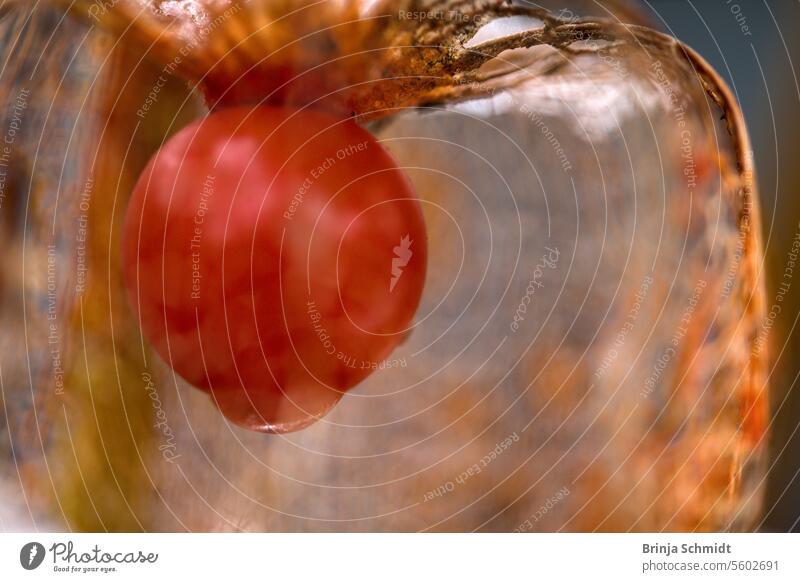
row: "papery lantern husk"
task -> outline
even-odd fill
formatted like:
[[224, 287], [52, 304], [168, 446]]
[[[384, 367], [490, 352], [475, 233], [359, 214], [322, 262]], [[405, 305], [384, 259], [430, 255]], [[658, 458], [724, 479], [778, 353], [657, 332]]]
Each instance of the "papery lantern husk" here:
[[[201, 10], [183, 14], [124, 0], [116, 3], [78, 2], [65, 20], [59, 3], [43, 8], [13, 7], [4, 34], [19, 39], [3, 77], [3, 100], [10, 104], [28, 84], [28, 132], [15, 145], [13, 201], [16, 207], [3, 268], [4, 313], [9, 332], [2, 350], [3, 398], [11, 439], [10, 486], [36, 501], [35, 523], [86, 530], [289, 530], [708, 531], [751, 528], [758, 517], [767, 424], [762, 266], [752, 155], [741, 114], [729, 91], [701, 57], [668, 36], [637, 25], [635, 12], [609, 2], [607, 14], [577, 18], [579, 5], [567, 15], [501, 2], [388, 3], [202, 2]], [[206, 396], [186, 385], [148, 350], [122, 292], [117, 236], [126, 201], [140, 168], [167, 136], [207, 110], [242, 103], [282, 103], [356, 116], [404, 165], [423, 201], [430, 238], [429, 278], [418, 320], [424, 321], [389, 362], [315, 425], [287, 438], [248, 433], [229, 425]], [[47, 304], [49, 256], [57, 256], [57, 322], [64, 386], [56, 393]], [[528, 19], [529, 30], [469, 42], [481, 27], [503, 18]], [[88, 224], [86, 288], [76, 289], [80, 221]], [[444, 13], [450, 17], [400, 17], [400, 12]], [[40, 53], [35, 40], [51, 36], [53, 47]], [[91, 204], [80, 206], [88, 188]]]

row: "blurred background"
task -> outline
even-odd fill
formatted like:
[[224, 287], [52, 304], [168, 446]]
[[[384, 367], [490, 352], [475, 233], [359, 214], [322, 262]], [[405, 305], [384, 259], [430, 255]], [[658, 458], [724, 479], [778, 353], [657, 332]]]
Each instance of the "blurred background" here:
[[[774, 304], [778, 284], [787, 266], [787, 254], [800, 230], [800, 167], [797, 162], [800, 143], [800, 95], [797, 66], [800, 61], [800, 4], [797, 0], [702, 0], [643, 0], [642, 5], [655, 24], [698, 51], [728, 83], [740, 102], [751, 136], [762, 206], [763, 238], [766, 256], [767, 304]], [[800, 531], [800, 390], [797, 383], [800, 370], [800, 284], [790, 288], [771, 334], [772, 367], [771, 378], [773, 419], [769, 475], [763, 529], [770, 531]]]
[[[401, 447], [409, 467], [426, 466], [428, 457], [438, 459], [419, 481], [406, 488], [411, 499], [435, 515], [420, 499], [484, 455], [510, 434], [514, 425], [495, 427], [495, 434], [482, 428], [494, 426], [496, 418], [488, 406], [476, 408], [475, 418], [465, 414], [485, 397], [483, 388], [476, 382], [463, 400], [448, 400], [446, 408], [419, 419], [417, 425], [395, 423], [386, 430], [385, 440], [360, 438], [336, 439], [325, 425], [296, 435], [293, 439], [266, 440], [255, 434], [230, 434], [203, 394], [165, 384], [160, 393], [185, 456], [186, 475], [152, 454], [159, 442], [150, 431], [153, 408], [141, 387], [139, 366], [133, 356], [137, 337], [124, 301], [114, 301], [104, 285], [119, 284], [112, 276], [118, 270], [113, 258], [98, 253], [95, 264], [112, 267], [94, 270], [102, 277], [84, 301], [88, 315], [65, 321], [63, 333], [87, 326], [90, 344], [71, 356], [79, 365], [69, 377], [70, 417], [59, 399], [46, 398], [49, 384], [39, 394], [27, 389], [31, 353], [42, 360], [32, 364], [43, 369], [51, 364], [50, 354], [26, 350], [12, 324], [4, 322], [6, 332], [0, 335], [0, 377], [22, 377], [24, 381], [0, 384], [5, 408], [0, 415], [0, 454], [7, 464], [0, 478], [0, 529], [30, 530], [31, 508], [39, 510], [37, 528], [60, 530], [66, 526], [49, 520], [61, 514], [67, 526], [78, 530], [137, 531], [141, 529], [178, 529], [169, 517], [192, 519], [187, 530], [276, 528], [309, 530], [337, 526], [336, 520], [314, 521], [305, 517], [308, 507], [336, 517], [367, 514], [367, 508], [392, 506], [402, 498], [370, 484], [388, 482], [402, 490], [406, 467], [388, 456], [375, 454], [376, 449], [394, 451], [398, 443], [419, 437], [422, 447]], [[767, 285], [766, 305], [778, 302], [778, 287], [789, 267], [787, 255], [800, 235], [800, 202], [795, 194], [800, 175], [795, 159], [800, 143], [800, 88], [795, 63], [800, 54], [797, 26], [800, 22], [799, 0], [629, 0], [642, 11], [635, 16], [691, 45], [727, 81], [742, 107], [751, 137], [761, 200], [762, 238], [766, 252], [763, 268]], [[163, 69], [149, 62], [139, 67], [140, 53], [120, 51], [111, 62], [114, 74], [102, 79], [109, 96], [88, 101], [92, 105], [83, 110], [86, 81], [98, 73], [92, 66], [112, 53], [109, 38], [93, 38], [82, 51], [77, 70], [62, 87], [61, 71], [73, 66], [70, 51], [45, 49], [53, 28], [61, 26], [62, 14], [55, 12], [25, 24], [27, 41], [17, 48], [9, 26], [0, 39], [8, 51], [25, 55], [14, 68], [6, 67], [0, 87], [8, 104], [19, 98], [14, 83], [30, 84], [25, 71], [35, 71], [53, 86], [37, 82], [34, 95], [58, 94], [59, 114], [41, 127], [47, 127], [47, 156], [38, 159], [34, 174], [40, 190], [29, 194], [30, 206], [40, 219], [28, 233], [26, 254], [41, 262], [28, 272], [43, 274], [51, 253], [48, 244], [56, 225], [52, 216], [65, 166], [70, 190], [62, 199], [76, 201], [108, 185], [125, 194], [149, 155], [163, 137], [166, 130], [153, 119], [171, 124], [188, 91], [184, 82], [171, 78], [142, 132], [137, 134], [138, 118], [132, 114], [141, 104], [141, 87], [150, 87]], [[765, 531], [800, 531], [800, 395], [797, 385], [800, 374], [800, 328], [800, 282], [783, 289], [781, 310], [768, 333], [772, 360], [768, 371], [772, 404], [771, 438], [764, 512], [756, 527]], [[473, 501], [487, 496], [482, 487], [493, 489], [519, 470], [514, 455], [524, 456], [525, 447], [519, 447], [496, 464], [486, 485], [475, 480], [445, 500], [461, 514], [460, 495], [473, 507], [477, 525], [507, 506], [541, 473], [541, 467], [557, 466], [565, 450], [573, 449], [556, 439], [547, 456], [524, 465], [530, 473], [521, 472], [507, 483], [505, 492], [489, 495], [483, 507]], [[95, 137], [93, 122], [105, 118], [114, 131], [96, 148], [101, 154], [95, 179], [84, 183], [81, 164], [86, 156], [64, 156], [71, 143]], [[94, 197], [90, 210], [95, 221], [94, 247], [107, 251], [113, 225], [109, 217], [122, 215], [109, 194]], [[607, 522], [606, 508], [619, 508], [627, 498], [633, 469], [605, 488], [609, 498], [597, 504], [597, 522]], [[15, 215], [22, 225], [24, 204], [3, 215], [8, 227], [0, 231], [0, 240], [4, 241], [4, 258], [14, 267], [0, 273], [0, 279], [19, 273], [13, 260], [21, 251], [6, 234], [14, 231], [8, 217]], [[43, 322], [48, 297], [45, 277], [28, 275], [29, 280], [10, 280], [19, 287], [28, 282], [31, 312], [38, 310]], [[527, 500], [534, 510], [563, 487], [565, 478], [556, 474]], [[540, 0], [556, 13], [560, 4], [591, 13], [602, 12], [602, 0]], [[370, 399], [362, 398], [337, 412], [351, 414], [358, 424], [387, 410], [369, 410]], [[114, 338], [120, 354], [116, 361], [108, 356], [109, 331], [105, 327], [113, 308], [116, 323], [128, 321]], [[86, 24], [67, 19], [57, 41], [67, 45], [84, 34]], [[420, 521], [396, 522], [386, 527], [417, 530], [435, 520], [420, 510]], [[219, 470], [243, 486], [259, 503], [229, 491], [229, 483], [217, 478]], [[519, 516], [507, 514], [503, 525], [508, 530], [533, 513], [525, 507], [518, 507]], [[194, 107], [182, 108], [176, 127], [202, 112], [200, 105], [189, 100]], [[63, 232], [73, 232], [75, 218], [66, 211], [58, 215]], [[442, 426], [455, 426], [454, 430], [442, 436], [438, 449], [428, 441], [428, 435], [438, 435]], [[570, 496], [571, 504], [582, 497], [594, 500], [597, 490], [588, 487]], [[558, 366], [574, 365], [572, 353], [555, 362], [552, 374], [564, 376]], [[548, 443], [553, 433], [545, 415], [539, 436]], [[609, 454], [604, 466], [616, 475], [620, 460]], [[22, 316], [26, 312], [16, 303], [7, 303], [5, 312]], [[28, 130], [31, 151], [38, 152], [36, 131]], [[94, 358], [91, 373], [83, 368], [84, 352]], [[602, 428], [616, 435], [618, 425], [612, 417]], [[390, 381], [372, 386], [372, 392], [389, 392]], [[50, 102], [40, 97], [38, 112], [49, 114]], [[317, 449], [338, 462], [325, 463], [313, 454]], [[189, 486], [201, 488], [202, 504], [188, 492]], [[472, 521], [450, 524], [451, 529], [472, 529]], [[361, 505], [346, 496], [349, 487], [357, 490]], [[0, 19], [14, 13], [0, 0]], [[576, 420], [570, 428], [584, 436], [587, 430]], [[42, 120], [28, 111], [27, 128]], [[412, 129], [420, 135], [430, 124], [425, 120]], [[129, 90], [118, 87], [133, 69]], [[495, 357], [498, 374], [505, 373], [506, 363]], [[301, 487], [272, 468], [286, 469]], [[443, 154], [428, 157], [440, 164], [451, 159]], [[375, 470], [355, 469], [373, 463], [386, 465]], [[355, 521], [353, 527], [377, 527], [372, 522]], [[9, 179], [5, 187], [12, 193], [19, 184]], [[41, 170], [45, 162], [55, 169], [52, 176]], [[273, 500], [283, 513], [266, 511]], [[206, 429], [195, 434], [191, 420]], [[37, 489], [23, 487], [23, 482], [41, 484]], [[526, 410], [517, 405], [515, 411], [528, 419]], [[507, 404], [500, 398], [495, 405], [502, 411]], [[21, 175], [27, 180], [27, 168], [19, 164]], [[73, 124], [83, 131], [73, 139]], [[413, 411], [416, 404], [412, 401], [402, 405]], [[562, 437], [570, 446], [576, 442], [573, 437]], [[662, 486], [655, 472], [649, 480]], [[225, 521], [221, 516], [235, 516], [239, 521]], [[457, 444], [460, 455], [449, 459]], [[660, 468], [674, 478], [666, 463]], [[574, 403], [569, 400], [562, 409], [570, 410]], [[671, 441], [657, 443], [664, 451]], [[726, 479], [733, 473], [724, 469], [720, 471]], [[462, 124], [452, 124], [459, 136]], [[438, 455], [449, 460], [439, 466]], [[614, 495], [626, 495], [619, 504]], [[606, 529], [621, 528], [610, 522]], [[450, 423], [450, 416], [464, 420]], [[452, 511], [446, 505], [436, 511]], [[122, 104], [116, 109], [117, 93]], [[592, 310], [582, 310], [587, 318]], [[17, 398], [7, 398], [13, 390]], [[591, 457], [591, 447], [583, 452]]]

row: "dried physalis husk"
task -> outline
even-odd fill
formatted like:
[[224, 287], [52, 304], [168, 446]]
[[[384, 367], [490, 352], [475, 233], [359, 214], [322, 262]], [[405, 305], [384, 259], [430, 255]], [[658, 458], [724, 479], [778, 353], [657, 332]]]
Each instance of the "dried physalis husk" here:
[[[153, 82], [130, 82], [126, 66], [143, 76], [180, 75], [213, 108], [238, 103], [289, 103], [360, 116], [406, 169], [424, 202], [430, 239], [429, 278], [419, 317], [423, 322], [386, 368], [364, 382], [357, 395], [294, 440], [233, 432], [204, 396], [182, 389], [179, 378], [150, 358], [150, 373], [169, 421], [170, 439], [134, 422], [127, 445], [110, 426], [59, 483], [88, 492], [98, 522], [74, 499], [61, 510], [82, 527], [165, 529], [578, 530], [709, 530], [750, 528], [758, 516], [766, 426], [765, 343], [758, 213], [750, 148], [742, 117], [729, 91], [701, 57], [666, 35], [610, 18], [578, 17], [581, 2], [555, 13], [507, 2], [276, 2], [87, 0], [68, 4], [134, 54], [114, 64], [108, 107], [114, 119], [97, 142], [84, 137], [81, 147], [111, 164], [104, 180], [120, 208], [140, 161], [157, 145], [158, 136], [141, 139], [143, 128], [165, 135], [175, 127], [151, 115], [140, 125], [134, 110], [145, 103]], [[93, 309], [93, 341], [100, 346], [111, 332], [105, 322], [114, 313], [115, 352], [92, 351], [87, 369], [109, 371], [125, 400], [125, 418], [148, 413], [153, 392], [120, 371], [120, 361], [135, 368], [140, 339], [123, 307], [97, 307], [116, 294], [101, 285]], [[174, 86], [159, 93], [157, 106], [186, 113], [187, 96]], [[114, 446], [112, 471], [92, 470], [86, 459], [108, 458], [108, 442]], [[97, 263], [110, 279], [102, 285], [117, 285], [113, 254]], [[65, 409], [74, 433], [97, 422], [92, 416], [76, 421], [74, 408]], [[180, 452], [164, 463], [162, 446]], [[59, 459], [76, 454], [66, 445], [58, 449]], [[142, 74], [142, 56], [156, 64]], [[491, 469], [467, 471], [486, 460]]]
[[[564, 46], [576, 38], [602, 38], [605, 34], [590, 22], [560, 21], [544, 9], [517, 5], [504, 0], [457, 1], [379, 0], [313, 2], [309, 0], [251, 1], [229, 0], [182, 1], [166, 0], [118, 0], [114, 1], [81, 0], [67, 4], [107, 29], [115, 31], [164, 64], [168, 71], [190, 80], [205, 97], [209, 106], [267, 102], [311, 106], [350, 115], [381, 115], [381, 111], [414, 105], [427, 100], [430, 92], [465, 81], [464, 76], [506, 49], [545, 44]], [[464, 45], [481, 27], [495, 19], [519, 16], [540, 20], [547, 26], [468, 48]]]
[[[481, 4], [464, 5], [464, 30], [444, 29], [401, 16], [421, 7], [409, 2], [299, 2], [295, 1], [259, 2], [220, 1], [194, 2], [155, 1], [146, 3], [124, 0], [111, 4], [89, 0], [74, 7], [85, 12], [104, 27], [124, 33], [178, 74], [194, 82], [212, 107], [227, 104], [264, 101], [297, 104], [308, 104], [348, 113], [361, 110], [382, 100], [380, 95], [388, 92], [387, 105], [398, 101], [402, 92], [408, 97], [436, 84], [436, 78], [446, 73], [450, 65], [440, 42], [446, 38], [453, 45], [477, 29], [484, 15]], [[485, 3], [491, 11], [494, 3]]]

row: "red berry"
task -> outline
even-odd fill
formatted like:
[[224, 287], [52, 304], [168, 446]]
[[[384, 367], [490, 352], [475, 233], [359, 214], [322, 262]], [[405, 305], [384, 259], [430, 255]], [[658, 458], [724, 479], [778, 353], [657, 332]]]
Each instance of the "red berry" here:
[[256, 430], [278, 432], [300, 429], [329, 411], [344, 393], [366, 377], [395, 347], [408, 330], [420, 300], [427, 260], [426, 235], [419, 203], [405, 174], [376, 140], [354, 122], [314, 111], [260, 107], [226, 109], [194, 122], [170, 139], [152, 158], [135, 187], [125, 219], [123, 237], [124, 275], [131, 303], [138, 312], [143, 332], [164, 360], [188, 382], [211, 393], [220, 410], [235, 423]]

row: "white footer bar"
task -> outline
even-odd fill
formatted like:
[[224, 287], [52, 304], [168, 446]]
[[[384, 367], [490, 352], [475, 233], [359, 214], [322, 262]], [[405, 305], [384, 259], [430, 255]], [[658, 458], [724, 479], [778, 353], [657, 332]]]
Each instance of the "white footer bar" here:
[[0, 580], [95, 579], [110, 580], [185, 580], [187, 575], [201, 575], [203, 580], [245, 581], [256, 575], [263, 580], [277, 579], [372, 581], [447, 579], [452, 580], [572, 580], [585, 579], [642, 580], [730, 581], [735, 580], [800, 581], [800, 538], [792, 534], [750, 534], [304, 534], [0, 534]]

